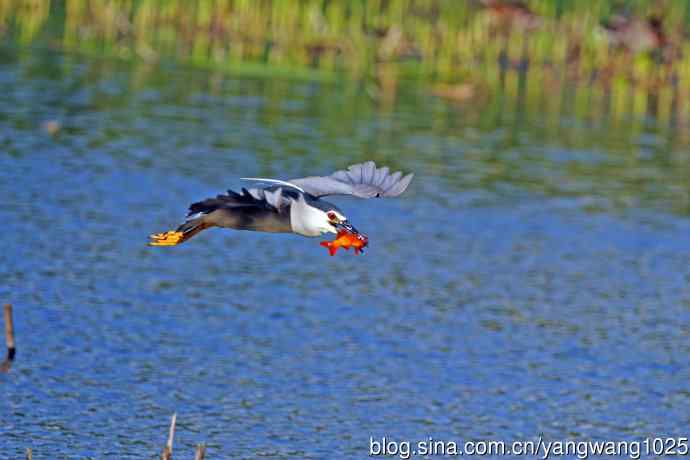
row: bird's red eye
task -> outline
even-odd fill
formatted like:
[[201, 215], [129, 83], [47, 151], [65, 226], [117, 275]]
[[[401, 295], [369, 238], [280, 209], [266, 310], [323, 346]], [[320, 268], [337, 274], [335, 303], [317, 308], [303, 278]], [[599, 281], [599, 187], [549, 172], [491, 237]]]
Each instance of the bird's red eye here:
[[329, 220], [333, 221], [337, 220], [337, 217], [335, 213], [331, 211], [332, 212], [328, 212], [327, 217], [328, 215]]

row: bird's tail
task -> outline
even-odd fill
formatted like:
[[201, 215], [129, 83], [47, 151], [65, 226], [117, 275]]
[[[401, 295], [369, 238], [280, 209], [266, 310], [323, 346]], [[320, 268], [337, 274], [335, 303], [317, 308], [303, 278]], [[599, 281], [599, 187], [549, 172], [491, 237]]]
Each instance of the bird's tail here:
[[193, 219], [189, 219], [179, 226], [176, 230], [160, 233], [150, 235], [151, 240], [148, 244], [151, 246], [172, 246], [180, 244], [186, 241], [203, 230], [212, 226], [214, 226], [204, 221], [204, 216]]

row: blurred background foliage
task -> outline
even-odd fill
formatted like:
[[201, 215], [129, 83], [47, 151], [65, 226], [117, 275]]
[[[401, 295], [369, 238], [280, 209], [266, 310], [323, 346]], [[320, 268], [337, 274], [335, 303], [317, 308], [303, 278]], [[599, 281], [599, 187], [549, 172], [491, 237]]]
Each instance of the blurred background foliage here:
[[22, 45], [55, 47], [91, 55], [115, 57], [152, 63], [168, 60], [240, 73], [280, 75], [311, 79], [344, 79], [357, 84], [384, 107], [391, 107], [398, 94], [399, 83], [409, 78], [422, 82], [429, 94], [460, 104], [480, 104], [500, 93], [512, 107], [534, 107], [540, 111], [559, 115], [563, 104], [571, 105], [576, 117], [589, 119], [603, 113], [613, 118], [654, 116], [660, 123], [687, 122], [690, 92], [690, 63], [687, 32], [690, 8], [684, 1], [605, 1], [543, 0], [524, 3], [494, 0], [301, 0], [287, 1], [245, 0], [148, 0], [0, 0], [0, 32]]

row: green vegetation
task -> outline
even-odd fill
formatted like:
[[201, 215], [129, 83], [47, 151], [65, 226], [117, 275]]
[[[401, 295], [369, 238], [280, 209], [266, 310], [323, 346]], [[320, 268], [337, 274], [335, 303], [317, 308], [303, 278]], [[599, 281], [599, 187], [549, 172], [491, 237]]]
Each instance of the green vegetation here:
[[[0, 31], [22, 45], [42, 44], [89, 54], [155, 62], [167, 59], [239, 73], [270, 73], [310, 79], [327, 79], [340, 77], [359, 82], [376, 99], [388, 107], [396, 98], [399, 80], [412, 77], [426, 83], [433, 94], [463, 104], [504, 95], [512, 108], [521, 100], [542, 101], [542, 110], [558, 112], [563, 102], [574, 104], [579, 117], [587, 118], [602, 113], [614, 113], [616, 117], [653, 115], [666, 123], [672, 118], [687, 119], [690, 90], [690, 55], [685, 34], [690, 8], [686, 2], [629, 1], [625, 2], [557, 0], [529, 1], [529, 18], [501, 15], [479, 1], [433, 0], [202, 0], [194, 2], [179, 0], [43, 0], [0, 0]], [[653, 15], [661, 18], [672, 53], [664, 60], [652, 51], [632, 52], [612, 46], [599, 24], [619, 11], [644, 21]], [[572, 89], [573, 94], [567, 97], [552, 97]]]
[[[530, 7], [539, 24], [527, 31], [509, 17], [497, 19], [477, 1], [435, 0], [274, 0], [204, 0], [193, 2], [178, 0], [67, 0], [63, 2], [28, 0], [0, 0], [0, 20], [6, 29], [22, 43], [29, 43], [37, 37], [46, 23], [53, 22], [63, 47], [126, 57], [136, 56], [148, 60], [171, 56], [203, 64], [211, 62], [222, 65], [240, 62], [258, 62], [284, 67], [311, 67], [329, 71], [346, 70], [356, 77], [372, 70], [380, 62], [410, 60], [415, 62], [413, 74], [433, 80], [455, 80], [477, 64], [486, 72], [496, 65], [500, 52], [505, 50], [510, 60], [526, 57], [535, 65], [564, 66], [576, 59], [579, 72], [604, 66], [611, 58], [607, 40], [597, 30], [600, 22], [612, 14], [611, 2], [602, 0], [583, 2], [558, 0], [531, 2]], [[651, 14], [662, 15], [666, 31], [680, 41], [689, 10], [686, 2], [666, 2], [663, 10], [651, 8], [654, 2], [627, 2], [625, 11], [643, 18]], [[649, 59], [638, 59], [631, 70], [636, 74], [645, 74], [650, 68]]]

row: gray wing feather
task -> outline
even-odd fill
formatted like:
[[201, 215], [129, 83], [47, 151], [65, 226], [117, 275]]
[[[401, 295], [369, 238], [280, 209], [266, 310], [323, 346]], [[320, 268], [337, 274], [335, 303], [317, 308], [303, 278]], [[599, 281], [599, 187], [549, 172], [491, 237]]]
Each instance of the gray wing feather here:
[[380, 168], [376, 171], [374, 183], [378, 186], [380, 187], [383, 183], [385, 179], [389, 174], [389, 168], [384, 166], [385, 167]]
[[290, 199], [283, 194], [283, 188], [278, 187], [274, 189], [250, 188], [246, 190], [251, 196], [257, 200], [263, 201], [279, 211], [284, 207], [290, 205]]
[[308, 193], [318, 197], [328, 195], [351, 195], [362, 198], [383, 197], [392, 197], [400, 195], [406, 190], [414, 175], [411, 173], [403, 176], [402, 172], [396, 172], [391, 175], [388, 167], [377, 168], [373, 160], [365, 163], [350, 166], [347, 170], [338, 171], [329, 176], [322, 177], [316, 176], [290, 180], [290, 183], [298, 186]]

